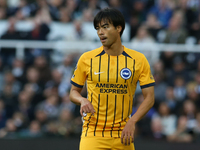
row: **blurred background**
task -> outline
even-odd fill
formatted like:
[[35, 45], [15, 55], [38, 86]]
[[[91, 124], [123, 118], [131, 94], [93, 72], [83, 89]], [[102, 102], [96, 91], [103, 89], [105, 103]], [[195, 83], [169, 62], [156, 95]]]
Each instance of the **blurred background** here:
[[[94, 17], [100, 9], [107, 7], [114, 7], [121, 11], [125, 18], [126, 26], [122, 39], [123, 44], [127, 47], [144, 53], [150, 63], [152, 72], [156, 81], [155, 92], [155, 105], [137, 125], [135, 133], [136, 148], [137, 150], [149, 148], [155, 149], [186, 149], [191, 148], [195, 150], [199, 149], [200, 137], [200, 0], [78, 0], [0, 0], [0, 139], [1, 147], [13, 147], [16, 149], [22, 149], [27, 146], [31, 149], [59, 149], [74, 150], [78, 149], [79, 140], [81, 132], [82, 121], [79, 112], [79, 107], [69, 101], [70, 81], [74, 68], [79, 57], [84, 52], [101, 46], [92, 22]], [[134, 101], [133, 114], [144, 99], [139, 85], [138, 85]], [[86, 97], [86, 92], [84, 89], [81, 94]]]

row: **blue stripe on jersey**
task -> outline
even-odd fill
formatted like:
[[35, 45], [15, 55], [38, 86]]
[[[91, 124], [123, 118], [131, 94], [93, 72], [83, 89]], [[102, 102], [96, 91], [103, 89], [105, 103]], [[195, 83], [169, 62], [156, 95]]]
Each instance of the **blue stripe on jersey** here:
[[100, 56], [106, 53], [105, 52], [104, 49], [100, 54], [96, 55], [97, 56], [95, 57]]
[[153, 86], [155, 86], [155, 82], [141, 86], [141, 89]]
[[76, 83], [71, 80], [71, 84], [72, 84], [77, 87], [79, 88], [83, 88], [84, 85], [80, 85]]
[[121, 53], [125, 56], [132, 58], [130, 55], [129, 55], [124, 51]]

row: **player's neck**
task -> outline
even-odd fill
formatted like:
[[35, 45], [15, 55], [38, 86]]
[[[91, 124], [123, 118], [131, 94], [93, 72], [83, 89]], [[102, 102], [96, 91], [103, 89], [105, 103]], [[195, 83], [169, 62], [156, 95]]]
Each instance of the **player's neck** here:
[[104, 51], [109, 55], [116, 56], [121, 55], [124, 50], [124, 48], [121, 42], [121, 41], [122, 40], [118, 41], [107, 47], [108, 46], [102, 46], [104, 47]]

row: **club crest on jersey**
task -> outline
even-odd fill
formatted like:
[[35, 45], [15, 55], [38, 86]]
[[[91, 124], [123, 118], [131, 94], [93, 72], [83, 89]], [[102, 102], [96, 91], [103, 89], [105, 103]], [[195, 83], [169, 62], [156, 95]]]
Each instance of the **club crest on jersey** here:
[[131, 70], [127, 68], [123, 68], [120, 72], [121, 77], [126, 80], [130, 78], [132, 73], [131, 74]]

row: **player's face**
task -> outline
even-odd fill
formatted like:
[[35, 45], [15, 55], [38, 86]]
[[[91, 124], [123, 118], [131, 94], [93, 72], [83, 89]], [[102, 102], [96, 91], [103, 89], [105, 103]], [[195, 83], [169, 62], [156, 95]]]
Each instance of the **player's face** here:
[[96, 27], [97, 33], [103, 46], [109, 47], [110, 46], [113, 44], [117, 41], [117, 38], [120, 38], [120, 33], [119, 35], [120, 30], [119, 32], [118, 27], [114, 27], [113, 24], [109, 23], [110, 22], [106, 20], [102, 20], [100, 24], [99, 22], [99, 25]]

